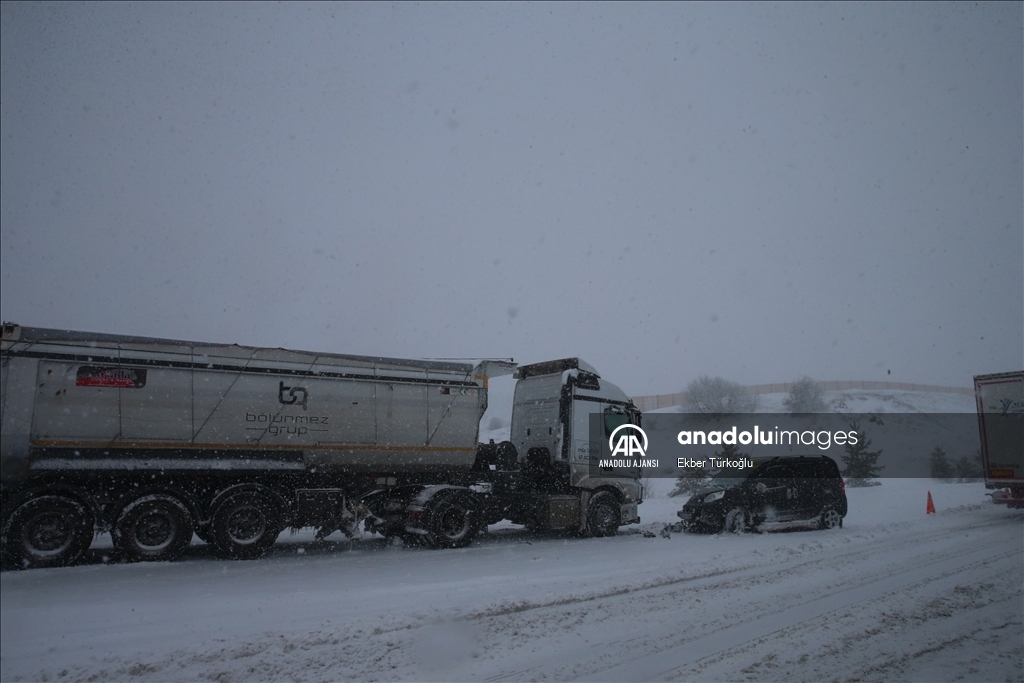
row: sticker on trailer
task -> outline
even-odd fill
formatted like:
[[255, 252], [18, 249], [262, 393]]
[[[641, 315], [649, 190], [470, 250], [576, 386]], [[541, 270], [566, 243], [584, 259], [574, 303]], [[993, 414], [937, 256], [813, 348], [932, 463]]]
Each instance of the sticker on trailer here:
[[116, 388], [140, 388], [146, 385], [146, 369], [100, 367], [90, 366], [80, 366], [77, 371], [76, 378], [76, 386], [85, 387]]

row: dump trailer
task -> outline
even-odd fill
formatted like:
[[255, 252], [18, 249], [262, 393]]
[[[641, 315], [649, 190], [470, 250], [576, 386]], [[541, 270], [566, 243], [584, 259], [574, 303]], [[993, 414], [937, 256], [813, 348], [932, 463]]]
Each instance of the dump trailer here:
[[[118, 554], [128, 560], [174, 560], [191, 544], [193, 532], [225, 558], [248, 559], [262, 556], [285, 528], [316, 527], [321, 537], [339, 530], [350, 536], [360, 529], [436, 547], [464, 547], [488, 524], [507, 519], [534, 529], [563, 529], [595, 536], [614, 534], [620, 525], [639, 522], [640, 481], [591, 468], [592, 415], [604, 416], [603, 424], [640, 423], [640, 414], [626, 395], [578, 358], [517, 367], [512, 361], [486, 360], [475, 363], [393, 359], [23, 327], [4, 323], [2, 339], [2, 405], [0, 441], [0, 542], [6, 566], [60, 566], [78, 561], [99, 532], [109, 531]], [[517, 379], [509, 442], [479, 444], [479, 424], [487, 405], [488, 379], [515, 372]]]
[[974, 376], [974, 381], [981, 442], [981, 449], [986, 489], [995, 489], [991, 496], [994, 503], [1007, 505], [1012, 508], [1024, 508], [1024, 371]]

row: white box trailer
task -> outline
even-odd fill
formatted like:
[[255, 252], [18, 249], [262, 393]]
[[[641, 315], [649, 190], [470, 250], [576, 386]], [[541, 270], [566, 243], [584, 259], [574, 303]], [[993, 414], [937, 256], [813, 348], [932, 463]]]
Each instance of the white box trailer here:
[[1024, 371], [1011, 372], [976, 376], [974, 381], [981, 442], [981, 449], [986, 489], [996, 489], [992, 495], [993, 502], [1015, 508], [1024, 508]]
[[[640, 416], [624, 393], [576, 358], [522, 367], [513, 412], [513, 435], [525, 420], [528, 434], [515, 443], [478, 444], [479, 422], [487, 406], [488, 378], [516, 371], [511, 361], [489, 360], [473, 363], [407, 360], [211, 344], [3, 325], [0, 433], [0, 491], [3, 500], [0, 536], [6, 561], [27, 567], [73, 563], [85, 552], [97, 531], [110, 530], [117, 550], [130, 560], [169, 560], [183, 553], [195, 532], [225, 557], [245, 559], [262, 555], [285, 527], [317, 526], [323, 536], [339, 529], [351, 535], [357, 527], [441, 546], [466, 545], [485, 524], [508, 518], [535, 528], [571, 528], [594, 534], [613, 533], [617, 526], [635, 521], [640, 488], [635, 478], [592, 476], [586, 464], [567, 457], [574, 437], [594, 410], [614, 411], [639, 424]], [[555, 406], [540, 416], [538, 405]]]

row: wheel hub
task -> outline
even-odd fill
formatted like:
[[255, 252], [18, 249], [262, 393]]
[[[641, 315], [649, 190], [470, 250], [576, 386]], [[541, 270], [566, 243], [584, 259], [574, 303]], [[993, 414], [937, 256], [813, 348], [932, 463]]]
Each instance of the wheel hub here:
[[462, 511], [454, 508], [445, 511], [440, 520], [439, 526], [441, 530], [446, 536], [453, 537], [460, 536], [464, 531], [467, 525], [467, 515]]
[[142, 516], [135, 525], [135, 539], [140, 546], [148, 550], [157, 550], [167, 547], [174, 539], [177, 526], [172, 518], [160, 511], [152, 511]]
[[228, 533], [232, 541], [239, 544], [250, 544], [262, 537], [266, 528], [266, 522], [263, 514], [257, 509], [253, 507], [244, 507], [233, 511], [229, 517], [227, 527]]
[[56, 555], [68, 548], [73, 541], [73, 531], [70, 525], [59, 512], [47, 512], [36, 517], [31, 523], [26, 525], [23, 540], [25, 547], [40, 555]]

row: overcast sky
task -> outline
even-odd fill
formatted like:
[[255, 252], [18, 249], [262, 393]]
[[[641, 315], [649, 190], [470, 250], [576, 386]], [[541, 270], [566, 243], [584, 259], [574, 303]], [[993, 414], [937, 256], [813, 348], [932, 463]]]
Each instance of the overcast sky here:
[[525, 363], [578, 354], [632, 395], [675, 392], [702, 373], [748, 384], [799, 378], [900, 381], [970, 386], [972, 375], [1024, 367], [1024, 66], [1022, 4], [556, 4], [36, 4], [2, 3], [0, 302], [2, 319], [28, 325], [398, 357], [511, 357]]

